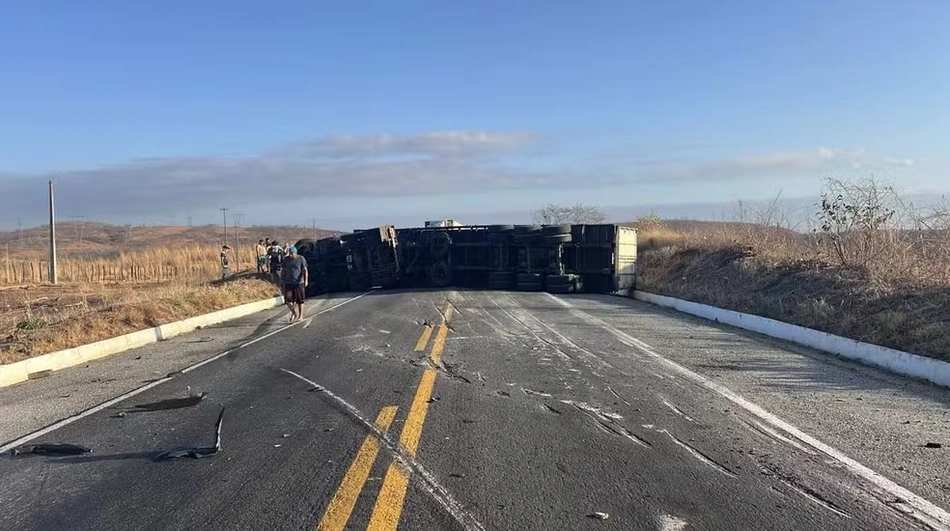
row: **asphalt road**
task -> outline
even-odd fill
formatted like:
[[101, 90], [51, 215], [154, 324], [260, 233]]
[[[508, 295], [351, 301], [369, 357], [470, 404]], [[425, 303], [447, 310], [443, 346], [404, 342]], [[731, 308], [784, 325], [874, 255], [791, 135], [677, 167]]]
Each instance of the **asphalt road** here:
[[[703, 529], [836, 530], [949, 529], [946, 451], [924, 448], [921, 441], [950, 436], [946, 391], [614, 297], [466, 291], [373, 292], [294, 326], [278, 326], [272, 315], [251, 344], [235, 343], [212, 361], [149, 383], [150, 387], [123, 400], [78, 415], [30, 442], [73, 442], [94, 450], [78, 457], [24, 456], [0, 460], [0, 529], [363, 529], [662, 530]], [[190, 445], [211, 446], [220, 409], [224, 408], [220, 453], [209, 458], [157, 461], [159, 452]], [[186, 395], [190, 391], [208, 393], [197, 406], [142, 412], [134, 406]], [[9, 396], [23, 397], [36, 384], [55, 394], [53, 379], [0, 390], [0, 404]], [[43, 405], [17, 400], [19, 418]], [[103, 364], [136, 359], [133, 351]], [[71, 394], [84, 392], [70, 381]]]

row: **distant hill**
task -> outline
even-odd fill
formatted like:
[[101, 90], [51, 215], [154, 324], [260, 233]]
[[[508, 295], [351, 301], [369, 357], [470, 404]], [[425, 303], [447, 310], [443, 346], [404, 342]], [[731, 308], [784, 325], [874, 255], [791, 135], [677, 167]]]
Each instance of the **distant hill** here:
[[[222, 226], [121, 226], [95, 222], [68, 221], [56, 224], [57, 251], [65, 256], [90, 256], [110, 254], [120, 250], [143, 250], [151, 248], [181, 245], [222, 245], [225, 239]], [[341, 234], [337, 231], [301, 226], [253, 226], [236, 229], [228, 226], [228, 245], [240, 245], [252, 246], [258, 239], [269, 237], [282, 241], [294, 242], [302, 238], [320, 238]], [[0, 252], [8, 250], [11, 255], [42, 254], [47, 252], [48, 229], [48, 225], [18, 231], [0, 232]]]

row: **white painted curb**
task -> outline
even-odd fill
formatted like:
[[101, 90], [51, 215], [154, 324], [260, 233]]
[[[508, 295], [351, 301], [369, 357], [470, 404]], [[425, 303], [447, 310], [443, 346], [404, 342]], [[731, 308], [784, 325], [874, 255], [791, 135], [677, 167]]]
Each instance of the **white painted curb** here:
[[883, 368], [896, 373], [924, 379], [941, 386], [950, 387], [950, 363], [881, 346], [865, 343], [820, 331], [767, 318], [641, 291], [634, 291], [633, 296], [636, 300], [674, 309], [678, 311], [758, 333]]
[[221, 310], [171, 323], [76, 347], [43, 355], [6, 365], [0, 365], [0, 388], [31, 379], [30, 376], [49, 371], [57, 371], [128, 350], [171, 338], [194, 330], [198, 327], [205, 327], [252, 314], [279, 306], [283, 304], [283, 297], [277, 297]]

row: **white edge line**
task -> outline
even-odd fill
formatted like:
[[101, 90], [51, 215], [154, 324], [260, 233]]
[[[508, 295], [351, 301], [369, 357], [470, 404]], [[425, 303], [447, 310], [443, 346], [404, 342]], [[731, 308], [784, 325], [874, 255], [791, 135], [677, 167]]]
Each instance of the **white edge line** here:
[[619, 338], [626, 339], [639, 350], [661, 362], [688, 379], [716, 393], [776, 428], [780, 429], [841, 463], [853, 473], [874, 485], [904, 500], [911, 507], [917, 511], [911, 516], [936, 529], [950, 530], [950, 513], [938, 506], [828, 445], [738, 394], [730, 389], [664, 357], [653, 350], [651, 346], [640, 340], [577, 308], [572, 304], [547, 294], [552, 298], [564, 306], [573, 310], [589, 321], [596, 323]]
[[[125, 393], [117, 397], [49, 425], [10, 442], [0, 448], [0, 454], [5, 453], [14, 448], [109, 407], [146, 391], [173, 379], [173, 377], [165, 377]], [[294, 327], [298, 323], [295, 322], [256, 338], [231, 349], [222, 352], [209, 358], [196, 363], [180, 371], [185, 374], [234, 352]], [[314, 316], [329, 312], [343, 305], [363, 297], [373, 290], [370, 290], [317, 313]]]

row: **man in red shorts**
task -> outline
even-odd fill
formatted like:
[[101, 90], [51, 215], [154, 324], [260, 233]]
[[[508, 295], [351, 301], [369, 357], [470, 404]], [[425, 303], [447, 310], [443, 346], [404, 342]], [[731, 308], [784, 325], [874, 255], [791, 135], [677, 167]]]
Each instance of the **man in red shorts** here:
[[285, 303], [291, 309], [291, 322], [302, 319], [306, 288], [309, 280], [307, 262], [303, 256], [298, 255], [296, 247], [291, 246], [288, 255], [282, 260], [281, 271]]

